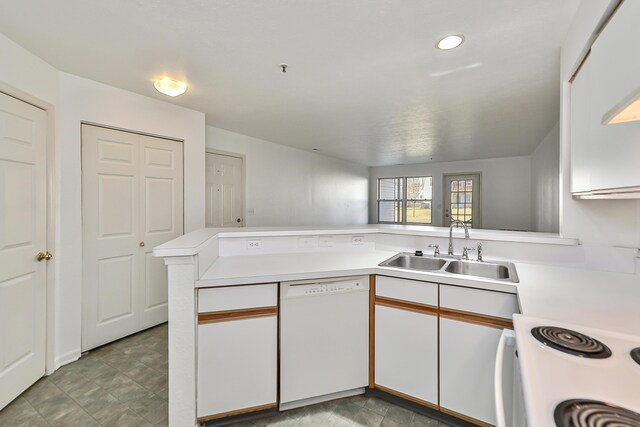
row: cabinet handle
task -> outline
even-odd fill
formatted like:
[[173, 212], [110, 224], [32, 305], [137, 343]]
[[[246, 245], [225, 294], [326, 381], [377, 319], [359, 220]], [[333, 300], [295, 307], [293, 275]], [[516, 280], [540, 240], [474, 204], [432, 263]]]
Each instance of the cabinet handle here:
[[142, 240], [139, 244], [140, 247], [144, 247], [145, 246], [145, 242], [143, 241]]

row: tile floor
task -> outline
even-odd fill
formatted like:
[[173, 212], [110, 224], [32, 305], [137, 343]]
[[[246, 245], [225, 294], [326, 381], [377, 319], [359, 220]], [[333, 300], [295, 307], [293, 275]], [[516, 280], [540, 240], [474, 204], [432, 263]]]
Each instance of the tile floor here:
[[[13, 402], [0, 412], [0, 427], [24, 427], [57, 426], [69, 427], [102, 426], [142, 427], [147, 426], [166, 426], [168, 409], [167, 372], [167, 326], [164, 324], [91, 351], [79, 360], [63, 367], [50, 376], [41, 379]], [[375, 397], [356, 396], [283, 412], [276, 416], [233, 424], [238, 427], [292, 426], [345, 427], [365, 426], [370, 427], [447, 427], [443, 424]]]
[[268, 426], [287, 427], [356, 427], [360, 426], [367, 427], [447, 427], [447, 425], [375, 397], [356, 396], [283, 412], [273, 417], [233, 424], [234, 427], [264, 427]]
[[80, 359], [59, 369], [53, 374], [40, 380], [0, 412], [0, 427], [74, 426], [166, 426], [168, 409], [167, 372], [167, 328], [164, 324], [91, 351]]

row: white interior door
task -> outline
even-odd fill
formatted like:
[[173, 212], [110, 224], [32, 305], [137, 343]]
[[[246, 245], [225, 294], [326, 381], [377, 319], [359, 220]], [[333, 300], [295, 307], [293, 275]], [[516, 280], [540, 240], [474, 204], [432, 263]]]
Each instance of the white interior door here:
[[0, 93], [0, 410], [45, 374], [46, 306], [46, 262], [37, 262], [36, 253], [46, 250], [46, 112], [40, 109], [4, 94]]
[[181, 235], [183, 231], [182, 145], [178, 142], [83, 124], [82, 139], [83, 268], [83, 306], [82, 351], [104, 344], [167, 320], [167, 273], [164, 264], [150, 255], [153, 247]]
[[236, 227], [244, 225], [243, 207], [244, 203], [243, 158], [211, 153], [206, 153], [206, 227]]

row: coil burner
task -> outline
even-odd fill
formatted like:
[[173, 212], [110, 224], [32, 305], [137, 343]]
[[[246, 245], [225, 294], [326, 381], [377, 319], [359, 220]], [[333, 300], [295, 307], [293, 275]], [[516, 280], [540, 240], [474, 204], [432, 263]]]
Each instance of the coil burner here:
[[603, 343], [593, 338], [575, 331], [563, 328], [552, 326], [535, 327], [531, 331], [532, 335], [538, 340], [547, 346], [566, 353], [587, 358], [603, 359], [611, 356], [611, 350]]
[[640, 347], [638, 347], [631, 350], [630, 354], [632, 358], [636, 363], [640, 365]]
[[603, 402], [592, 400], [582, 400], [576, 399], [562, 402], [556, 408], [554, 412], [554, 418], [557, 427], [640, 427], [640, 414], [634, 412], [627, 409]]

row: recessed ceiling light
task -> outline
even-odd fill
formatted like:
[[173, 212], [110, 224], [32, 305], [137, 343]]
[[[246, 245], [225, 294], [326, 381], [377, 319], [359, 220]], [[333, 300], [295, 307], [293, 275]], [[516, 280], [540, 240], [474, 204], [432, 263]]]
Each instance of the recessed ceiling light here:
[[461, 45], [464, 41], [464, 35], [450, 35], [441, 39], [436, 45], [438, 49], [445, 50], [450, 50], [455, 48]]
[[169, 96], [174, 97], [178, 96], [184, 93], [187, 88], [187, 84], [184, 82], [176, 80], [166, 76], [154, 81], [154, 86], [159, 92]]

